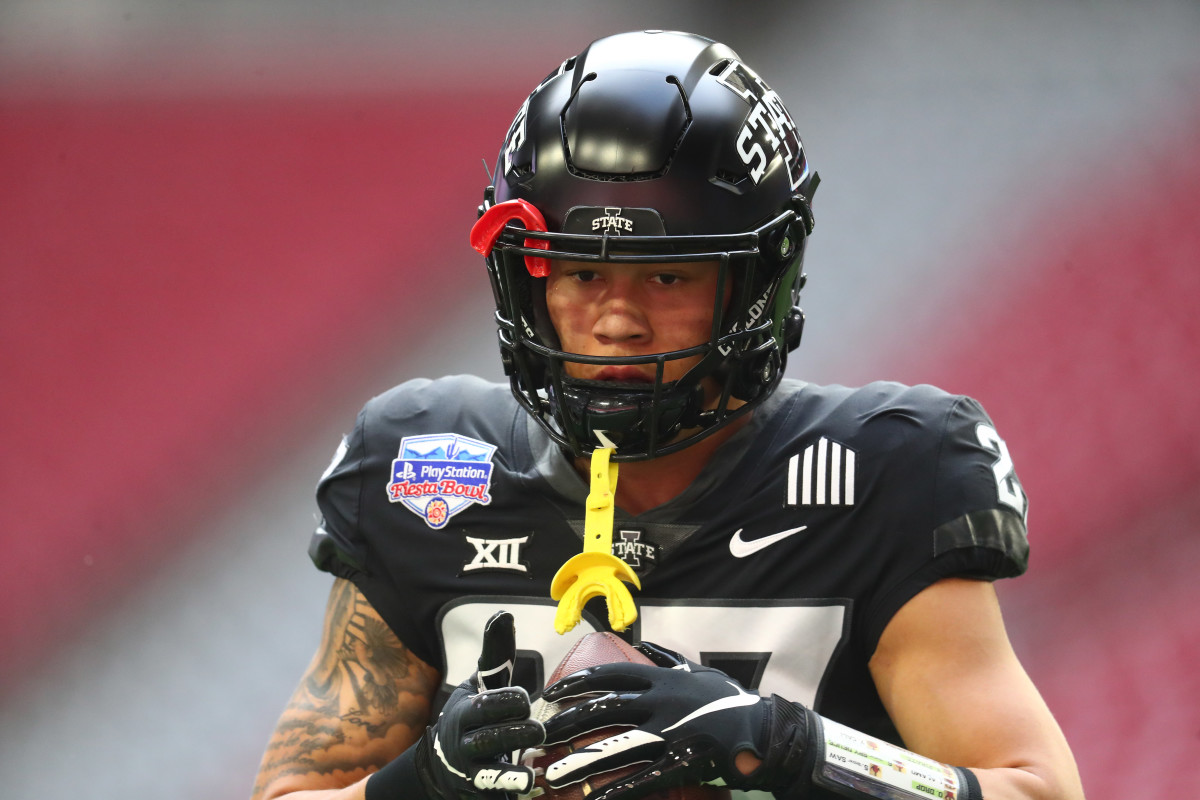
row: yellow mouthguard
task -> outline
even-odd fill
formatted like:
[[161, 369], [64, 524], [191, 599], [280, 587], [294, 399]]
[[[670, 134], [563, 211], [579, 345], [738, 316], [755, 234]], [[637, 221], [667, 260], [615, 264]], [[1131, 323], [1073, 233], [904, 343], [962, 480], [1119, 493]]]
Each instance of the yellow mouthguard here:
[[571, 558], [558, 571], [551, 582], [551, 598], [559, 602], [555, 618], [555, 630], [562, 635], [574, 628], [580, 620], [584, 606], [591, 598], [604, 595], [608, 604], [610, 625], [614, 631], [624, 631], [637, 617], [637, 610], [630, 592], [624, 584], [629, 583], [640, 590], [640, 581], [630, 566], [612, 554], [612, 540], [618, 465], [610, 460], [613, 448], [598, 448], [592, 453], [590, 493], [587, 498], [583, 552]]

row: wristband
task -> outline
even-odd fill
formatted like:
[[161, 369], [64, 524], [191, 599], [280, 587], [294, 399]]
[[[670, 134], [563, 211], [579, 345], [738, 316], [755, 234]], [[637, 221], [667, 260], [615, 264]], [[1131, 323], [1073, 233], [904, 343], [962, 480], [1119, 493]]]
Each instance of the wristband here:
[[813, 783], [852, 798], [876, 798], [880, 800], [983, 800], [977, 777], [969, 769], [951, 766], [917, 754], [814, 714], [817, 728], [810, 740], [819, 748], [813, 773]]
[[368, 777], [364, 789], [365, 800], [430, 800], [430, 796], [419, 776], [416, 765], [415, 750], [426, 743], [423, 737], [413, 746]]

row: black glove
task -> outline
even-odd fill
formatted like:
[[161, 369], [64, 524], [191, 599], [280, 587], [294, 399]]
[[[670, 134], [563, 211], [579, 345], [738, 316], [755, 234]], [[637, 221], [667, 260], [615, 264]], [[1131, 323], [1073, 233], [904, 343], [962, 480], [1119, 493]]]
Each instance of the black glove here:
[[[562, 743], [607, 726], [637, 727], [568, 755], [546, 768], [546, 781], [555, 789], [609, 770], [649, 762], [642, 770], [589, 796], [589, 800], [630, 800], [667, 787], [721, 782], [734, 789], [771, 791], [778, 796], [803, 796], [809, 786], [816, 749], [809, 740], [816, 728], [811, 710], [773, 695], [769, 699], [748, 691], [723, 672], [693, 663], [680, 655], [648, 643], [636, 646], [657, 665], [622, 663], [594, 666], [565, 677], [543, 691], [544, 700], [555, 702], [586, 695], [587, 699], [554, 715], [546, 723], [547, 744]], [[734, 760], [744, 750], [753, 755], [743, 772]]]
[[427, 800], [464, 800], [481, 797], [505, 798], [508, 793], [527, 793], [533, 786], [534, 776], [531, 768], [512, 764], [507, 758], [515, 751], [541, 744], [545, 734], [541, 723], [530, 718], [530, 700], [524, 688], [510, 686], [515, 658], [515, 632], [512, 614], [501, 610], [486, 623], [477, 672], [453, 690], [435, 723], [428, 727], [419, 741], [367, 780], [366, 800], [419, 800], [422, 792]]

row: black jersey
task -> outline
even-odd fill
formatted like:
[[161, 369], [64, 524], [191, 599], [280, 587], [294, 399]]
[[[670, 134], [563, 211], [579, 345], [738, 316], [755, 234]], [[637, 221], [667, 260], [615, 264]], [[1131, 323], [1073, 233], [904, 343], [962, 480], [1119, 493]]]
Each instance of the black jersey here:
[[[612, 549], [638, 572], [643, 588], [633, 593], [640, 615], [629, 633], [721, 669], [761, 692], [778, 694], [861, 731], [902, 744], [879, 699], [867, 666], [882, 630], [899, 607], [932, 582], [951, 576], [991, 579], [1017, 575], [1026, 568], [1025, 497], [1004, 444], [978, 402], [930, 387], [876, 382], [860, 389], [787, 381], [725, 442], [695, 482], [676, 499], [635, 517], [617, 510]], [[318, 567], [354, 582], [406, 646], [456, 684], [475, 670], [484, 622], [500, 607], [515, 615], [522, 681], [537, 689], [582, 632], [608, 628], [603, 598], [591, 601], [578, 628], [563, 637], [555, 632], [549, 585], [559, 566], [581, 550], [587, 485], [571, 463], [512, 398], [508, 386], [466, 376], [408, 382], [368, 402], [317, 489], [322, 521], [309, 550]]]

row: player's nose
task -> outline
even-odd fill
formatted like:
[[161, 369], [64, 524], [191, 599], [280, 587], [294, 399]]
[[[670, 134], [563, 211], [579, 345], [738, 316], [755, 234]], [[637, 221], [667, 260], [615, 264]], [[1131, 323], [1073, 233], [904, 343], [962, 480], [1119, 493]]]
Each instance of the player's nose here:
[[616, 282], [605, 298], [593, 328], [593, 334], [599, 341], [608, 343], [647, 340], [651, 331], [643, 305], [632, 290], [621, 282]]

